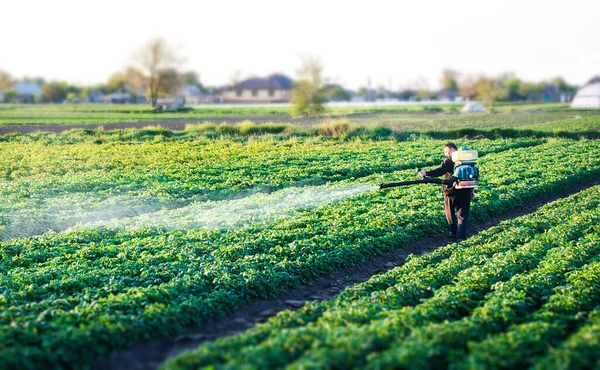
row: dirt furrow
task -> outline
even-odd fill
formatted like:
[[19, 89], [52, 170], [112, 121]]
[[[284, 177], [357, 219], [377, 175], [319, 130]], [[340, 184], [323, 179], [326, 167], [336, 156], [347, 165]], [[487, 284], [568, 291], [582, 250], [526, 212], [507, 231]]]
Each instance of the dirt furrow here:
[[307, 118], [296, 118], [292, 119], [289, 115], [269, 115], [267, 116], [243, 116], [195, 118], [188, 118], [164, 120], [156, 120], [150, 121], [95, 124], [19, 124], [12, 125], [12, 124], [0, 126], [0, 135], [11, 133], [20, 133], [51, 132], [58, 133], [74, 129], [83, 129], [96, 130], [101, 128], [105, 130], [111, 130], [131, 128], [136, 128], [138, 129], [149, 126], [159, 126], [171, 130], [177, 131], [184, 130], [187, 124], [194, 125], [208, 122], [217, 124], [222, 123], [234, 124], [249, 120], [256, 123], [265, 123], [269, 122], [276, 123], [293, 123], [297, 125], [312, 125], [323, 120]]

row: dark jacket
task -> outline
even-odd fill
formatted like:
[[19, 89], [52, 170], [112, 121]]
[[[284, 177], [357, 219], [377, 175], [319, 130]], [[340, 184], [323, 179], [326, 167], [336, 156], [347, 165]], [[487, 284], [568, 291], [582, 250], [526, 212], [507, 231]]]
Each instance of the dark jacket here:
[[[426, 176], [433, 177], [438, 177], [443, 176], [445, 180], [451, 179], [454, 171], [454, 163], [450, 157], [446, 157], [442, 163], [439, 167], [430, 171], [426, 171]], [[463, 191], [471, 191], [471, 189], [455, 189], [454, 184], [451, 186], [443, 185], [443, 193], [446, 195], [454, 195], [458, 192]]]

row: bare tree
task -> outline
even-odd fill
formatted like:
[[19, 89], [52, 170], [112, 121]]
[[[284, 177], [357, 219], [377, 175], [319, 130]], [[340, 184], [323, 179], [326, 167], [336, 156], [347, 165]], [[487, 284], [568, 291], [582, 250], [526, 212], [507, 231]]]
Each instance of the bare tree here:
[[417, 92], [417, 99], [420, 100], [426, 99], [430, 97], [429, 82], [425, 77], [420, 76], [416, 80], [412, 82], [412, 89]]
[[1, 70], [0, 71], [0, 89], [11, 89], [14, 82], [13, 78], [12, 77], [8, 72]]
[[147, 44], [140, 48], [134, 56], [133, 61], [145, 77], [149, 95], [153, 107], [155, 107], [157, 98], [162, 94], [170, 94], [176, 91], [180, 84], [180, 79], [174, 77], [177, 73], [177, 69], [183, 61], [181, 57], [177, 55], [176, 51], [162, 39], [158, 38], [149, 41]]
[[459, 87], [459, 92], [462, 97], [468, 100], [470, 100], [474, 99], [477, 93], [475, 85], [476, 80], [474, 76], [467, 75], [462, 78]]
[[236, 70], [230, 75], [229, 80], [229, 82], [232, 88], [236, 86], [241, 80], [242, 78], [242, 74], [240, 70]]

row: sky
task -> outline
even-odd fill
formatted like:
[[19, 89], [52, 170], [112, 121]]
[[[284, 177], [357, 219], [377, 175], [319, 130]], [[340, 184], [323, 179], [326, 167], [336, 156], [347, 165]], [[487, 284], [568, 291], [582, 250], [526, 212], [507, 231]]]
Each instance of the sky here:
[[600, 1], [588, 0], [421, 1], [255, 0], [170, 1], [106, 0], [97, 2], [60, 0], [34, 0], [22, 1], [0, 0], [2, 12], [2, 36], [0, 40], [0, 67], [15, 77], [41, 76], [49, 80], [63, 80], [75, 84], [88, 85], [105, 82], [109, 75], [126, 67], [135, 51], [153, 38], [162, 37], [186, 60], [181, 69], [198, 72], [204, 85], [220, 86], [228, 83], [237, 70], [242, 77], [263, 76], [278, 72], [294, 77], [303, 57], [310, 55], [321, 59], [327, 79], [354, 90], [370, 82], [372, 87], [384, 86], [393, 90], [409, 87], [419, 80], [426, 80], [430, 89], [439, 88], [441, 69], [452, 68], [466, 75], [484, 74], [492, 77], [508, 71], [527, 81], [539, 81], [561, 75], [570, 83], [581, 85], [600, 72], [600, 48], [598, 20]]

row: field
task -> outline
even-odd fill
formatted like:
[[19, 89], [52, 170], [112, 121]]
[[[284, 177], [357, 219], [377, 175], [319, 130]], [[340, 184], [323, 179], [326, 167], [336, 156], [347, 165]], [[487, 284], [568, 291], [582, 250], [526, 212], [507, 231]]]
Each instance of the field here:
[[147, 105], [110, 105], [92, 104], [32, 105], [0, 105], [0, 134], [10, 132], [20, 125], [37, 126], [40, 130], [47, 126], [55, 126], [76, 125], [80, 127], [99, 127], [122, 129], [128, 127], [141, 127], [145, 125], [160, 125], [166, 128], [183, 129], [187, 124], [192, 125], [207, 122], [216, 123], [249, 120], [259, 123], [293, 123], [299, 133], [304, 133], [326, 121], [345, 122], [362, 126], [386, 126], [397, 132], [406, 131], [419, 132], [470, 129], [486, 130], [495, 129], [535, 129], [539, 131], [599, 131], [598, 110], [578, 110], [569, 108], [564, 104], [535, 104], [495, 105], [493, 114], [459, 114], [460, 104], [432, 104], [364, 107], [356, 106], [351, 107], [335, 106], [328, 108], [324, 119], [308, 119], [289, 116], [287, 107], [230, 107], [198, 106], [183, 112], [155, 112]]
[[[600, 128], [600, 115], [593, 111], [574, 112], [563, 107], [499, 106], [493, 115], [460, 116], [444, 105], [445, 112], [407, 111], [335, 112], [347, 116], [304, 125], [294, 121], [269, 124], [202, 124], [180, 132], [161, 128], [114, 130], [75, 130], [64, 133], [7, 134], [0, 139], [0, 368], [129, 368], [122, 351], [144, 352], [144, 346], [168, 337], [172, 342], [182, 334], [230, 317], [247, 305], [257, 301], [274, 302], [291, 289], [312, 284], [336, 272], [352, 270], [389, 253], [404, 254], [402, 261], [350, 287], [331, 299], [304, 299], [292, 310], [275, 311], [240, 324], [236, 335], [206, 341], [189, 352], [165, 352], [158, 363], [143, 363], [145, 367], [172, 369], [219, 368], [588, 368], [600, 366], [600, 227], [600, 147], [594, 133]], [[440, 238], [445, 228], [441, 191], [436, 184], [379, 190], [378, 183], [417, 178], [416, 169], [436, 167], [443, 158], [442, 146], [449, 139], [479, 151], [482, 180], [472, 203], [471, 216], [475, 224], [496, 224], [460, 242], [427, 249], [427, 240]], [[63, 107], [16, 107], [13, 113], [0, 105], [0, 124], [12, 125], [22, 118], [49, 124], [110, 122], [110, 113], [145, 120], [153, 112], [113, 112], [100, 106], [89, 119], [90, 107], [78, 106], [66, 114]], [[281, 115], [277, 109], [248, 108], [250, 116]], [[228, 112], [190, 112], [212, 117], [241, 114], [242, 107]], [[521, 212], [535, 202], [548, 203], [536, 210]]]

